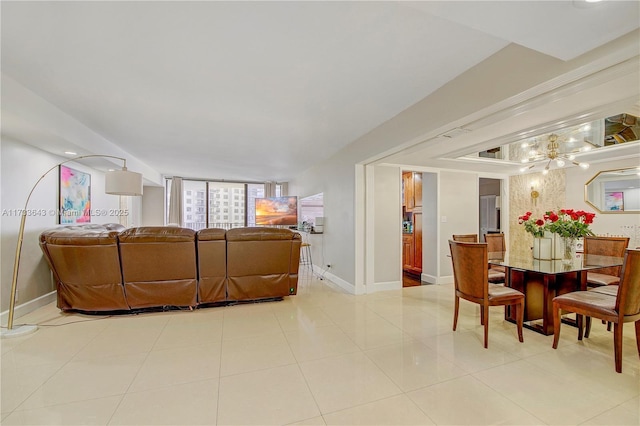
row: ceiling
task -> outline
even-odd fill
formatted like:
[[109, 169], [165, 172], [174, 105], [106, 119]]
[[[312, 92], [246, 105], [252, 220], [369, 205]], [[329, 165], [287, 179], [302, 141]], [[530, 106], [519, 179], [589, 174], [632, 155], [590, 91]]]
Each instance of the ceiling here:
[[[509, 44], [516, 43], [566, 61], [640, 27], [639, 2], [605, 2], [593, 6], [577, 1], [434, 2], [1, 2], [1, 65], [3, 77], [8, 77], [161, 174], [214, 179], [258, 181], [285, 181], [335, 154], [339, 150]], [[54, 153], [100, 149], [40, 126], [12, 105], [18, 101], [2, 93], [2, 133]]]

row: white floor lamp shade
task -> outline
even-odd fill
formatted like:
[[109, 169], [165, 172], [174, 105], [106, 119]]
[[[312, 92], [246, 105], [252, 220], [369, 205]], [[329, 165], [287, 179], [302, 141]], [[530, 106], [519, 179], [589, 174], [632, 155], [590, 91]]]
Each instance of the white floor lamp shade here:
[[125, 167], [121, 170], [110, 171], [106, 173], [105, 182], [105, 190], [106, 194], [132, 196], [140, 196], [143, 192], [143, 187], [142, 174], [129, 171]]

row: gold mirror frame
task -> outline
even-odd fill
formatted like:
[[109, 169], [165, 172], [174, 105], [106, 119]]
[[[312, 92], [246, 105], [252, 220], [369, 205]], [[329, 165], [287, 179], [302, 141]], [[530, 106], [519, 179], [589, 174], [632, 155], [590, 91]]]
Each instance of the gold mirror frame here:
[[628, 176], [629, 179], [635, 179], [637, 174], [640, 173], [640, 168], [629, 167], [631, 168], [625, 168], [609, 170], [604, 170], [599, 172], [586, 182], [584, 188], [584, 198], [585, 202], [594, 208], [600, 213], [606, 214], [623, 213], [631, 213], [640, 214], [640, 209], [632, 210], [624, 210], [624, 204], [622, 204], [620, 210], [614, 209], [606, 209], [606, 206], [596, 205], [597, 200], [589, 198], [589, 185], [597, 181], [598, 178], [605, 175], [609, 174], [613, 177], [608, 181], [616, 181], [615, 177], [618, 176], [621, 178], [617, 180], [625, 180], [624, 177]]

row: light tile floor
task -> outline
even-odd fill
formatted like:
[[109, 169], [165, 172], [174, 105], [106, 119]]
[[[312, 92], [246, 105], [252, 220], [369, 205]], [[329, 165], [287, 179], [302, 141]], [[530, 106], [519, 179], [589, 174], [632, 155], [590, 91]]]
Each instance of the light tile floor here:
[[39, 323], [39, 331], [29, 336], [1, 341], [1, 423], [40, 425], [202, 425], [295, 424], [318, 425], [543, 424], [640, 425], [640, 366], [632, 323], [625, 326], [623, 374], [614, 373], [612, 333], [595, 320], [591, 337], [579, 343], [575, 327], [563, 326], [559, 350], [551, 349], [552, 337], [525, 330], [524, 343], [518, 343], [515, 326], [503, 320], [503, 308], [491, 308], [489, 349], [483, 349], [478, 306], [462, 301], [458, 332], [452, 332], [453, 290], [450, 285], [430, 285], [359, 296], [349, 295], [302, 268], [298, 294], [283, 301], [198, 310], [111, 317], [62, 314], [53, 304], [18, 319], [17, 323]]

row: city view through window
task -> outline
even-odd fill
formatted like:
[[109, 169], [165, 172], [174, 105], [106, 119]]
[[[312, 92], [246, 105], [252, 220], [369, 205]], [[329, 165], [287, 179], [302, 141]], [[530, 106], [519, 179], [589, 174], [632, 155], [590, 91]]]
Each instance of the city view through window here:
[[[212, 182], [184, 179], [183, 184], [183, 226], [197, 231], [206, 228], [219, 228], [228, 229], [247, 226], [255, 226], [255, 199], [265, 197], [265, 184], [222, 182]], [[276, 185], [276, 196], [280, 195], [282, 185]], [[171, 179], [167, 181], [167, 195], [170, 194]]]

